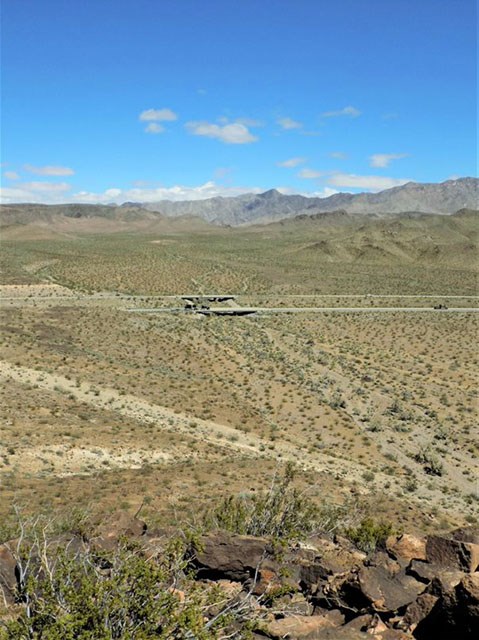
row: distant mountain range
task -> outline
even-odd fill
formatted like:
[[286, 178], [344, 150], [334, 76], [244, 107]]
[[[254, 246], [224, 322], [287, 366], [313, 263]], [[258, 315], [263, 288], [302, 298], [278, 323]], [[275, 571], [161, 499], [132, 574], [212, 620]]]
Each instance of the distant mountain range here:
[[183, 216], [198, 218], [211, 224], [234, 226], [269, 223], [285, 219], [312, 215], [341, 210], [351, 214], [371, 214], [383, 216], [405, 212], [417, 212], [443, 214], [451, 214], [463, 208], [478, 209], [479, 179], [467, 177], [439, 183], [410, 183], [376, 193], [339, 193], [326, 198], [308, 197], [297, 195], [285, 195], [274, 189], [258, 194], [247, 194], [235, 197], [217, 197], [204, 200], [186, 201], [161, 201], [153, 203], [125, 203], [121, 205], [36, 205], [30, 204], [4, 205], [0, 208], [2, 224], [31, 224], [37, 222], [45, 224], [54, 217], [61, 216], [65, 218], [101, 218], [114, 222], [151, 224], [156, 220]]
[[284, 195], [274, 189], [261, 194], [248, 194], [232, 198], [217, 197], [199, 201], [184, 201], [178, 202], [164, 201], [139, 205], [148, 210], [159, 212], [167, 216], [198, 216], [211, 223], [236, 226], [245, 224], [266, 223], [304, 214], [308, 215], [341, 209], [351, 213], [385, 214], [409, 211], [418, 211], [428, 213], [450, 214], [462, 208], [478, 208], [478, 178], [462, 178], [437, 184], [433, 183], [425, 184], [410, 182], [402, 186], [375, 193], [363, 193], [357, 194], [339, 193], [326, 198], [314, 198], [297, 195]]

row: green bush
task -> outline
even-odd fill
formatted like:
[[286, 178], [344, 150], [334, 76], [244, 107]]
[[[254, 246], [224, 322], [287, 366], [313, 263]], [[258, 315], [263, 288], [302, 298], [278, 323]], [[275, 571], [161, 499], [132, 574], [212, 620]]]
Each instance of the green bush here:
[[208, 529], [222, 529], [238, 534], [269, 537], [286, 542], [295, 539], [302, 539], [314, 532], [330, 533], [338, 528], [351, 509], [350, 505], [340, 506], [325, 504], [319, 507], [303, 492], [292, 486], [295, 474], [293, 465], [289, 462], [282, 477], [275, 476], [268, 491], [260, 494], [230, 496], [222, 500], [220, 504], [205, 514], [201, 527]]
[[388, 536], [392, 535], [394, 531], [392, 524], [383, 522], [376, 522], [370, 517], [363, 519], [358, 526], [345, 529], [346, 536], [361, 550], [367, 553], [371, 553], [379, 547], [383, 546]]
[[204, 520], [204, 524], [208, 529], [217, 528], [240, 534], [271, 537], [277, 539], [287, 539], [303, 537], [315, 529], [319, 513], [316, 505], [296, 488], [291, 485], [295, 476], [293, 466], [288, 464], [282, 478], [275, 477], [268, 492], [261, 494], [256, 494], [245, 496], [231, 496], [224, 499], [220, 504], [207, 514]]
[[229, 621], [229, 615], [207, 616], [213, 603], [221, 613], [221, 600], [225, 596], [216, 588], [198, 584], [186, 574], [185, 548], [183, 540], [171, 540], [159, 559], [152, 561], [145, 558], [137, 544], [125, 543], [114, 553], [80, 552], [74, 555], [66, 549], [49, 553], [45, 551], [45, 541], [38, 540], [33, 546], [23, 546], [19, 559], [21, 566], [28, 567], [18, 595], [18, 601], [24, 605], [18, 619], [5, 621], [0, 631], [0, 640], [116, 640], [182, 639], [213, 640]]
[[435, 455], [431, 453], [429, 447], [425, 447], [418, 452], [414, 457], [416, 461], [423, 465], [425, 472], [430, 475], [442, 476], [444, 471], [442, 462]]

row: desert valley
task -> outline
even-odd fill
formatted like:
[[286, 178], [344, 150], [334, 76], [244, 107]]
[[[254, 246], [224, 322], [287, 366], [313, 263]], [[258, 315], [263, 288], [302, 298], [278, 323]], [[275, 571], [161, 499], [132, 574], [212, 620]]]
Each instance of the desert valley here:
[[[293, 466], [295, 488], [321, 512], [326, 533], [344, 532], [369, 520], [387, 524], [394, 533], [435, 534], [478, 523], [477, 342], [478, 329], [477, 262], [478, 213], [473, 208], [478, 182], [470, 179], [439, 185], [453, 203], [453, 210], [427, 210], [426, 200], [413, 202], [409, 211], [383, 210], [353, 198], [350, 209], [319, 210], [305, 198], [296, 209], [277, 191], [225, 203], [226, 221], [209, 222], [200, 211], [221, 211], [221, 203], [191, 203], [175, 212], [136, 205], [3, 205], [2, 215], [2, 412], [0, 447], [0, 514], [4, 541], [17, 535], [19, 512], [26, 519], [50, 516], [60, 528], [74, 516], [92, 526], [113, 514], [138, 515], [152, 527], [179, 529], [201, 527], [222, 499], [253, 500]], [[258, 213], [245, 223], [241, 211]]]

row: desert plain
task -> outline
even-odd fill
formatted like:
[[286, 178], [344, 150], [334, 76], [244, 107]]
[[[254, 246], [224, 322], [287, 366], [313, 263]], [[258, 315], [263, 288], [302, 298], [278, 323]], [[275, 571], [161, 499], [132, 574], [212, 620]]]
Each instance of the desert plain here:
[[[398, 215], [388, 218], [328, 214], [240, 228], [220, 227], [192, 218], [122, 221], [93, 217], [5, 225], [2, 230], [1, 328], [0, 517], [7, 528], [20, 511], [69, 517], [74, 509], [98, 515], [121, 509], [163, 526], [193, 522], [222, 496], [262, 492], [289, 461], [296, 465], [298, 486], [317, 502], [394, 523], [395, 529], [426, 533], [477, 522], [479, 502], [477, 408], [478, 313], [477, 278], [477, 212], [466, 210], [454, 215]], [[214, 315], [187, 308], [181, 296], [232, 295], [231, 301], [207, 304], [213, 309], [256, 309], [251, 315]]]

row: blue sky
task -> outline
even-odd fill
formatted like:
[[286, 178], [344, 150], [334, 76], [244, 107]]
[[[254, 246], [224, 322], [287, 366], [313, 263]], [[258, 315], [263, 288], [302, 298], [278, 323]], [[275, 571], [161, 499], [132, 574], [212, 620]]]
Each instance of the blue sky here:
[[435, 182], [476, 173], [476, 0], [69, 0], [2, 0], [2, 194], [4, 202], [114, 202], [199, 198], [279, 188], [285, 192], [326, 195], [339, 191], [375, 191], [408, 181]]

